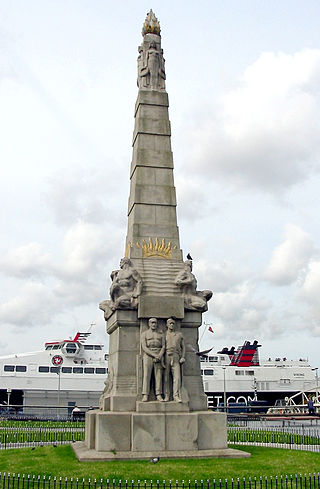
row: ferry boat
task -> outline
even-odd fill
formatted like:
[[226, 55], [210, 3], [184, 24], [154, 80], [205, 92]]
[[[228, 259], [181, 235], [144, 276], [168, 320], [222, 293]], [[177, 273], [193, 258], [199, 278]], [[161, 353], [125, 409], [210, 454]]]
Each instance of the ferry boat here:
[[44, 415], [48, 406], [68, 406], [59, 414], [63, 415], [70, 414], [76, 405], [85, 408], [98, 405], [99, 398], [104, 388], [104, 383], [107, 373], [107, 364], [108, 356], [105, 351], [102, 344], [93, 344], [86, 341], [91, 334], [78, 332], [73, 339], [58, 341], [46, 342], [44, 350], [20, 354], [0, 356], [0, 406], [4, 413], [9, 406], [15, 406], [11, 410], [19, 411], [23, 410], [23, 414], [31, 414]]
[[[108, 356], [101, 344], [89, 343], [90, 333], [77, 333], [74, 338], [58, 341], [46, 342], [44, 350], [22, 354], [13, 354], [0, 357], [0, 411], [7, 412], [9, 404], [12, 410], [33, 414], [44, 414], [48, 406], [65, 406], [60, 414], [70, 414], [76, 404], [84, 409], [98, 405], [100, 396], [105, 386], [104, 382], [108, 371]], [[217, 408], [223, 404], [225, 391], [226, 402], [229, 406], [236, 404], [242, 406], [251, 402], [262, 401], [273, 407], [276, 400], [288, 397], [300, 391], [309, 389], [316, 385], [316, 379], [308, 360], [300, 358], [297, 362], [283, 358], [270, 359], [260, 363], [258, 351], [259, 346], [257, 340], [252, 343], [247, 341], [239, 348], [224, 348], [216, 354], [203, 354], [200, 358], [201, 372], [209, 408]]]
[[258, 350], [260, 346], [256, 340], [251, 343], [247, 341], [236, 349], [224, 347], [219, 353], [201, 356], [201, 372], [204, 385], [204, 389], [208, 399], [208, 407], [215, 408], [223, 405], [225, 396], [226, 405], [235, 408], [234, 404], [258, 406], [273, 406], [276, 401], [290, 397], [298, 392], [316, 388], [317, 384], [317, 379], [312, 368], [307, 359], [289, 360], [285, 357], [265, 360], [260, 362]]

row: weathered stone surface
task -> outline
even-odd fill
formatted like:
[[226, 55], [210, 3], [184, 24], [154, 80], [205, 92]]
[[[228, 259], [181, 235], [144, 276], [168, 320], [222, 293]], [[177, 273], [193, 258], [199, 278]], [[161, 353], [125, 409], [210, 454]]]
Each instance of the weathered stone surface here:
[[181, 402], [181, 403], [173, 401], [167, 402], [160, 402], [155, 401], [145, 402], [137, 401], [136, 406], [136, 411], [142, 413], [162, 413], [185, 412], [189, 412], [189, 404], [185, 402]]
[[95, 427], [96, 417], [96, 411], [90, 410], [86, 412], [85, 427], [85, 437], [88, 449], [94, 449], [95, 447], [95, 435], [96, 431]]
[[101, 413], [96, 416], [95, 446], [95, 450], [100, 451], [125, 451], [130, 450], [131, 446], [130, 432], [131, 416], [127, 413], [112, 413]]
[[203, 450], [220, 448], [222, 445], [227, 446], [226, 413], [213, 413], [216, 415], [212, 417], [210, 412], [200, 412], [198, 418], [198, 446], [199, 450]]
[[[123, 460], [149, 460], [152, 458], [159, 456], [158, 450], [141, 452], [129, 451], [113, 452], [98, 452], [87, 448], [84, 442], [76, 442], [72, 447], [79, 461], [100, 461]], [[168, 450], [161, 452], [161, 457], [166, 459], [197, 458], [195, 459], [204, 458], [247, 458], [252, 457], [250, 453], [239, 450], [228, 448], [223, 449], [199, 450], [191, 450], [185, 451], [181, 449], [179, 450]]]
[[177, 318], [183, 318], [184, 311], [183, 304], [183, 300], [179, 297], [175, 298], [170, 296], [162, 296], [161, 299], [157, 296], [148, 295], [141, 298], [140, 303], [139, 301], [138, 316], [140, 318], [145, 318], [149, 317], [153, 315], [158, 318], [166, 318], [169, 316], [173, 316]]
[[150, 205], [154, 204], [159, 205], [167, 205], [176, 206], [176, 198], [175, 189], [168, 185], [150, 185], [140, 184], [135, 186], [130, 196], [129, 207], [129, 214], [132, 207], [136, 204], [145, 204]]
[[[190, 413], [186, 412], [159, 412], [163, 405], [169, 407], [171, 403], [158, 403], [157, 412], [149, 413], [144, 412], [114, 413], [98, 411], [92, 411], [90, 415], [90, 422], [87, 427], [88, 433], [85, 444], [79, 444], [76, 452], [80, 460], [93, 459], [97, 456], [102, 460], [108, 460], [114, 458], [110, 453], [117, 454], [117, 458], [121, 459], [132, 458], [144, 458], [146, 454], [163, 457], [175, 457], [179, 454], [183, 457], [224, 456], [240, 456], [245, 457], [249, 455], [244, 452], [227, 452], [226, 423], [226, 415], [222, 413], [215, 413], [204, 411]], [[92, 436], [91, 430], [95, 430], [95, 436]], [[94, 450], [92, 440], [95, 440]], [[99, 456], [93, 452], [100, 452]], [[150, 403], [139, 403], [147, 405]]]
[[157, 450], [160, 454], [165, 448], [165, 429], [166, 419], [163, 414], [147, 413], [140, 414], [135, 412], [132, 416], [132, 450], [138, 452], [142, 450], [147, 451]]
[[190, 451], [198, 449], [198, 415], [195, 413], [188, 414], [181, 413], [177, 414], [173, 414], [167, 417], [166, 428], [166, 450], [172, 451], [177, 450], [181, 450], [182, 446], [185, 451], [191, 450]]
[[173, 169], [173, 156], [172, 151], [167, 149], [155, 150], [141, 147], [141, 145], [135, 145], [133, 149], [133, 157], [131, 165], [131, 173], [130, 177], [132, 178], [135, 170], [139, 168], [147, 168], [151, 170], [152, 168], [163, 169]]
[[145, 90], [139, 90], [137, 100], [135, 106], [135, 117], [140, 104], [155, 106], [162, 106], [169, 107], [169, 104], [168, 95], [166, 92], [162, 92], [152, 91], [152, 92]]

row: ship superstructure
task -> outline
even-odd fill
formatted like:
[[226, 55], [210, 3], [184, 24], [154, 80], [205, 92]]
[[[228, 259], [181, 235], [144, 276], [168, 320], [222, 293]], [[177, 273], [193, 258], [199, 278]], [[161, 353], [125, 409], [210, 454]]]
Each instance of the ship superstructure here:
[[86, 407], [97, 405], [99, 397], [104, 387], [104, 383], [107, 373], [107, 356], [102, 344], [85, 342], [90, 333], [77, 333], [73, 339], [58, 341], [46, 342], [44, 350], [20, 354], [14, 354], [0, 357], [0, 373], [1, 377], [0, 404], [20, 405], [25, 407], [40, 406], [69, 406], [71, 410], [75, 404]]
[[237, 348], [224, 348], [216, 354], [201, 357], [201, 372], [205, 390], [208, 400], [208, 407], [214, 408], [222, 404], [225, 391], [227, 403], [246, 403], [254, 401], [264, 401], [271, 406], [279, 399], [292, 396], [294, 393], [316, 387], [316, 378], [310, 364], [307, 359], [289, 360], [285, 357], [265, 360], [260, 362], [258, 350], [260, 346], [256, 340], [252, 344], [248, 341]]

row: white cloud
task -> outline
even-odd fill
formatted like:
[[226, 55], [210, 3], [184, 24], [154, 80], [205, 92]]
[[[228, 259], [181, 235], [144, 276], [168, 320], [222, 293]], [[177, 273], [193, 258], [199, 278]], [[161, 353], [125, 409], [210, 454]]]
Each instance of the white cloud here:
[[[114, 161], [110, 161], [99, 164], [90, 164], [89, 166], [80, 162], [68, 168], [64, 168], [54, 173], [49, 180], [49, 188], [45, 196], [45, 200], [51, 210], [53, 211], [56, 222], [59, 226], [64, 225], [72, 225], [76, 220], [80, 220], [97, 224], [106, 220], [106, 216], [116, 216], [118, 220], [119, 207], [117, 205], [122, 196], [125, 203], [126, 201], [127, 185], [115, 185], [115, 181], [121, 181], [121, 173], [118, 165], [114, 165]], [[123, 211], [120, 216], [123, 218]]]
[[297, 226], [288, 223], [285, 230], [283, 242], [278, 246], [274, 250], [269, 264], [264, 274], [264, 279], [277, 285], [289, 285], [296, 281], [300, 273], [306, 269], [310, 258], [314, 252], [314, 249], [312, 239], [310, 235]]
[[69, 229], [65, 236], [63, 243], [63, 262], [60, 268], [60, 273], [66, 277], [70, 276], [74, 278], [79, 277], [85, 278], [91, 273], [96, 271], [99, 261], [105, 258], [105, 250], [106, 246], [103, 242], [103, 237], [101, 229], [96, 225], [83, 222], [79, 222]]
[[20, 294], [6, 302], [0, 305], [0, 318], [1, 322], [23, 327], [24, 326], [37, 326], [42, 323], [50, 323], [55, 309], [57, 305], [54, 296], [50, 290], [42, 284], [40, 283], [27, 282], [22, 288]]
[[264, 53], [251, 65], [245, 71], [239, 87], [224, 96], [220, 107], [213, 108], [211, 117], [196, 121], [188, 140], [194, 150], [190, 150], [190, 164], [193, 170], [225, 179], [238, 185], [255, 187], [270, 192], [277, 192], [307, 178], [311, 171], [319, 170], [320, 141], [318, 136], [320, 129], [320, 93], [317, 87], [320, 82], [320, 50], [305, 49], [292, 55], [281, 53]]
[[[310, 261], [308, 272], [306, 276], [303, 284], [300, 290], [300, 294], [304, 299], [313, 304], [317, 305], [319, 304], [320, 290], [320, 261]], [[319, 308], [320, 311], [320, 305]]]
[[0, 305], [0, 320], [19, 326], [26, 324], [30, 326], [37, 326], [40, 322], [49, 323], [60, 314], [67, 310], [74, 310], [78, 307], [82, 308], [92, 303], [97, 304], [107, 296], [108, 292], [109, 279], [107, 273], [111, 267], [109, 261], [114, 251], [118, 237], [117, 233], [108, 235], [108, 225], [106, 230], [95, 224], [80, 221], [66, 231], [62, 244], [62, 255], [60, 259], [44, 253], [41, 245], [37, 243], [31, 243], [9, 251], [4, 257], [0, 266], [4, 275], [27, 279], [33, 277], [38, 281], [32, 282], [28, 281], [18, 294]]
[[226, 260], [222, 262], [213, 262], [205, 259], [201, 259], [196, 262], [197, 277], [201, 282], [205, 288], [212, 289], [214, 293], [225, 292], [229, 291], [240, 284], [244, 281], [249, 279], [250, 275], [249, 271], [245, 269], [240, 265], [236, 265], [230, 261]]
[[214, 313], [228, 328], [236, 332], [244, 332], [248, 331], [253, 332], [261, 329], [265, 323], [267, 318], [267, 310], [269, 306], [269, 301], [262, 299], [256, 298], [256, 291], [254, 286], [248, 282], [245, 282], [240, 285], [231, 291], [218, 293], [214, 295], [213, 301]]
[[42, 275], [44, 273], [49, 274], [52, 266], [50, 254], [44, 253], [43, 248], [40, 244], [33, 242], [8, 251], [0, 261], [0, 269], [4, 272], [11, 276], [14, 276], [20, 278], [24, 278]]

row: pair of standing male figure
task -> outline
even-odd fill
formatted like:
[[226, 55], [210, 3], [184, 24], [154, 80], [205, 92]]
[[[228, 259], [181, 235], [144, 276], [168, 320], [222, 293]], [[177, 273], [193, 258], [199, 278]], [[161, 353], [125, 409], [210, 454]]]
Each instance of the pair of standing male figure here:
[[[143, 352], [143, 372], [142, 401], [145, 402], [149, 399], [152, 372], [154, 372], [155, 386], [155, 394], [158, 401], [170, 401], [170, 372], [172, 375], [172, 384], [173, 400], [177, 402], [181, 402], [181, 383], [182, 379], [181, 372], [181, 366], [185, 361], [185, 345], [183, 335], [175, 330], [176, 324], [173, 318], [167, 319], [167, 330], [166, 335], [158, 331], [157, 318], [150, 318], [148, 324], [150, 328], [141, 334], [141, 348]], [[163, 369], [164, 371], [164, 400], [162, 396], [162, 391]]]

